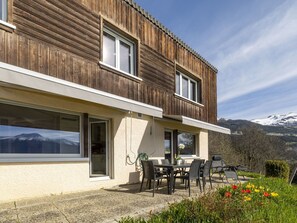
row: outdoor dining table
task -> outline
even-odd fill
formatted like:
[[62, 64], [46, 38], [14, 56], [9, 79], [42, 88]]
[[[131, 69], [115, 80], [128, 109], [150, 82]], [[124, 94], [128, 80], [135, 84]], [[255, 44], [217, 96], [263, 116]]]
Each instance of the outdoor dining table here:
[[192, 163], [184, 163], [182, 164], [154, 164], [154, 167], [159, 168], [167, 169], [169, 174], [168, 190], [168, 194], [172, 194], [173, 190], [174, 182], [174, 170], [179, 169], [181, 169], [190, 168], [191, 164]]

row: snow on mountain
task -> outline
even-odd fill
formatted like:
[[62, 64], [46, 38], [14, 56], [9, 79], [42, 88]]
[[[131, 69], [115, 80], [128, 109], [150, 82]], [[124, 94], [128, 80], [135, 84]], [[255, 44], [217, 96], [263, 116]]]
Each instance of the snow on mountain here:
[[61, 138], [53, 139], [44, 137], [41, 135], [37, 133], [24, 133], [19, 135], [8, 137], [2, 137], [1, 136], [0, 141], [6, 140], [13, 141], [31, 141], [36, 143], [37, 142], [43, 142], [54, 143], [76, 146], [80, 144], [77, 142], [71, 141], [67, 139]]
[[27, 140], [30, 141], [34, 140], [39, 141], [49, 141], [47, 140], [49, 139], [45, 138], [39, 134], [38, 133], [34, 133], [24, 134], [26, 133], [18, 135], [17, 135], [13, 137], [14, 140], [27, 141]]
[[251, 120], [252, 122], [263, 125], [274, 126], [297, 126], [297, 113], [288, 113], [290, 114], [282, 115], [271, 115], [266, 118], [261, 119], [257, 119]]

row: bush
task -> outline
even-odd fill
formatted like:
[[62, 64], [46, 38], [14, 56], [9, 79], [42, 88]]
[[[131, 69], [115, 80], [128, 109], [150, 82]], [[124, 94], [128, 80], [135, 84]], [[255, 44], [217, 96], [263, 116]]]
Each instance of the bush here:
[[287, 162], [282, 160], [267, 160], [265, 163], [265, 176], [268, 177], [274, 177], [281, 178], [287, 180], [289, 179], [290, 170], [289, 166]]

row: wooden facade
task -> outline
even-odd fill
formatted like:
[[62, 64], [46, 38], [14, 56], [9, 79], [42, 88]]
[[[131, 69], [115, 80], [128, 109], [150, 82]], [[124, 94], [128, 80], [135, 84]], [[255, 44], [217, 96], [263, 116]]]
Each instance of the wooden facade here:
[[[217, 70], [201, 57], [190, 49], [150, 16], [140, 9], [131, 0], [67, 0], [63, 1], [51, 0], [9, 0], [9, 22], [16, 26], [16, 29], [10, 32], [0, 27], [0, 61], [62, 79], [121, 96], [148, 104], [163, 108], [165, 115], [182, 115], [215, 124], [217, 119], [217, 105], [216, 76]], [[107, 22], [111, 24], [137, 40], [138, 59], [137, 64], [137, 75], [141, 80], [134, 79], [99, 64], [101, 52], [102, 25]], [[176, 66], [180, 66], [202, 81], [202, 105], [175, 96], [175, 72]]]

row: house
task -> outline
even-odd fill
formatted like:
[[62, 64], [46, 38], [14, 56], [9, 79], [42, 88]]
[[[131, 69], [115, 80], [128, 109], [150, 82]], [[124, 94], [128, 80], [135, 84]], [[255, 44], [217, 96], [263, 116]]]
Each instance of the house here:
[[186, 146], [180, 155], [187, 159], [198, 157], [208, 159], [208, 131], [215, 131], [229, 134], [229, 130], [216, 125], [217, 117], [216, 68], [183, 42], [131, 0], [75, 0], [71, 1], [39, 0], [34, 1], [20, 0], [2, 0], [0, 21], [0, 203], [23, 198], [96, 189], [127, 183], [138, 182], [140, 177], [138, 154], [160, 159], [165, 157], [173, 160], [177, 151], [177, 145], [181, 143]]

